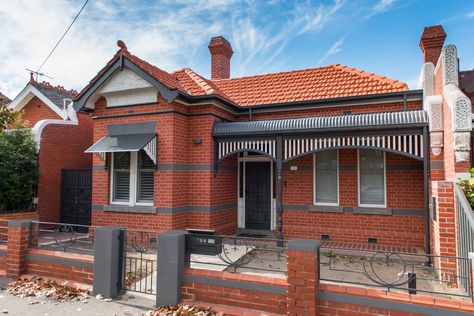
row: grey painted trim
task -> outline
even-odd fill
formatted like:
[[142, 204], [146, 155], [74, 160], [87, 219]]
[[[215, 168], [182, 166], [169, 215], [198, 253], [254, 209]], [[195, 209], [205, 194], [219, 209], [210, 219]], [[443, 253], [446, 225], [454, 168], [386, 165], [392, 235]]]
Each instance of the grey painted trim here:
[[61, 258], [48, 256], [31, 254], [27, 254], [26, 257], [29, 260], [46, 262], [51, 263], [55, 263], [64, 265], [91, 269], [93, 268], [93, 262], [89, 262], [81, 261], [73, 259]]
[[[171, 163], [169, 164], [158, 164], [158, 167], [157, 167], [159, 171], [214, 171], [214, 165], [212, 164], [175, 164]], [[218, 170], [223, 171], [237, 171], [237, 167], [233, 166], [225, 166], [219, 165]]]
[[92, 210], [95, 211], [123, 212], [137, 213], [164, 214], [175, 214], [189, 212], [215, 212], [238, 208], [237, 207], [237, 203], [227, 203], [229, 204], [224, 204], [208, 206], [197, 206], [189, 205], [169, 208], [165, 207], [141, 206], [134, 206], [112, 205], [92, 205]]
[[318, 299], [341, 303], [365, 306], [376, 308], [392, 310], [417, 314], [433, 316], [466, 316], [471, 315], [470, 313], [457, 310], [447, 309], [444, 308], [431, 306], [414, 304], [397, 301], [378, 299], [361, 296], [354, 296], [342, 294], [325, 292], [320, 291], [318, 294]]
[[218, 286], [243, 290], [247, 290], [263, 292], [274, 294], [278, 294], [285, 295], [288, 289], [284, 286], [279, 286], [275, 285], [250, 282], [231, 280], [210, 278], [199, 276], [187, 275], [183, 275], [183, 281], [214, 286]]
[[444, 161], [431, 160], [430, 163], [430, 165], [431, 169], [442, 170], [446, 169], [445, 168], [444, 163]]
[[340, 171], [357, 171], [357, 166], [356, 164], [352, 165], [346, 164], [348, 165], [340, 165], [339, 168]]
[[18, 227], [20, 228], [29, 227], [31, 226], [33, 222], [30, 220], [10, 220], [8, 223], [8, 227]]
[[388, 208], [374, 208], [350, 207], [334, 206], [312, 205], [284, 204], [285, 211], [323, 212], [336, 213], [344, 213], [365, 214], [382, 215], [405, 216], [416, 216], [414, 217], [424, 216], [424, 211], [421, 209], [410, 209]]
[[386, 166], [386, 170], [389, 171], [423, 171], [423, 164], [421, 163], [417, 164], [387, 164]]
[[379, 215], [392, 215], [392, 209], [390, 208], [382, 208], [362, 207], [356, 207], [354, 208], [353, 209], [353, 213], [356, 214], [360, 214]]
[[107, 170], [106, 165], [94, 165], [93, 167], [92, 165], [92, 170], [93, 172], [100, 171], [105, 171]]
[[147, 122], [132, 123], [116, 124], [112, 124], [107, 126], [108, 134], [111, 136], [125, 135], [140, 134], [156, 134], [157, 121], [149, 121]]
[[[176, 114], [178, 114], [186, 117], [205, 116], [212, 116], [217, 118], [223, 121], [230, 121], [226, 118], [217, 114], [208, 112], [202, 113], [198, 113], [190, 114], [175, 110], [165, 110], [161, 111], [141, 112], [131, 112], [124, 114], [111, 115], [101, 116], [96, 116], [92, 118], [98, 120], [102, 119], [106, 119], [126, 117], [153, 115]], [[130, 105], [131, 108], [134, 105]]]
[[287, 242], [287, 249], [289, 250], [293, 250], [307, 252], [317, 252], [319, 249], [320, 245], [320, 241], [318, 240], [297, 239], [296, 239], [293, 239]]

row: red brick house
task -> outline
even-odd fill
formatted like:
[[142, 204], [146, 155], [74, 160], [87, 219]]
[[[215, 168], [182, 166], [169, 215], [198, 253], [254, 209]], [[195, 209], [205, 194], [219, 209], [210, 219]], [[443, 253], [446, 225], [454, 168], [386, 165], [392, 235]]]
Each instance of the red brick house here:
[[[78, 187], [75, 195], [79, 197], [78, 202], [71, 203], [73, 191], [70, 186], [61, 185], [62, 178], [67, 170], [85, 170], [80, 172], [84, 178], [82, 182], [87, 182], [87, 176], [92, 164], [91, 157], [83, 152], [92, 144], [92, 120], [89, 115], [82, 111], [77, 112], [72, 109], [72, 100], [77, 93], [73, 90], [67, 90], [61, 86], [53, 86], [46, 82], [36, 82], [32, 75], [30, 80], [23, 90], [14, 98], [9, 107], [15, 110], [23, 112], [22, 117], [31, 129], [38, 148], [39, 177], [36, 197], [35, 199], [37, 216], [41, 221], [82, 223], [86, 224], [90, 223], [90, 192], [86, 189]], [[72, 217], [81, 214], [81, 219], [75, 219], [67, 215], [68, 212], [73, 213]]]
[[[230, 78], [230, 63], [233, 52], [230, 43], [221, 36], [210, 40], [211, 79], [206, 79], [188, 68], [171, 73], [162, 70], [131, 54], [123, 42], [118, 42], [119, 50], [107, 64], [74, 99], [75, 110], [91, 112], [94, 120], [94, 144], [86, 152], [94, 153], [93, 172], [92, 224], [97, 225], [114, 225], [158, 231], [195, 228], [212, 230], [225, 234], [234, 234], [240, 230], [271, 231], [281, 238], [311, 238], [422, 249], [429, 251], [430, 235], [429, 199], [431, 150], [430, 145], [430, 112], [424, 108], [425, 90], [409, 90], [405, 83], [338, 64], [317, 68], [237, 78]], [[441, 55], [444, 40], [429, 32], [423, 35], [420, 44], [427, 60], [436, 60]]]

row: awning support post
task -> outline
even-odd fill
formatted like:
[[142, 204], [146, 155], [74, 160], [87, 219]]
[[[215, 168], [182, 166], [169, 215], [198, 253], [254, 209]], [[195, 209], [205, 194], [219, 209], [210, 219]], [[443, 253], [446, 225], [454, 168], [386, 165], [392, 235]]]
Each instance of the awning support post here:
[[283, 185], [282, 180], [282, 168], [283, 160], [282, 162], [283, 154], [282, 136], [277, 136], [276, 143], [276, 163], [277, 185], [277, 211], [278, 241], [278, 246], [283, 247], [283, 219], [282, 215], [283, 215], [282, 189]]
[[423, 127], [423, 167], [424, 189], [424, 198], [425, 220], [425, 255], [426, 253], [425, 261], [425, 265], [430, 266], [432, 265], [431, 256], [431, 251], [430, 246], [431, 242], [430, 237], [430, 221], [429, 198], [429, 185], [430, 177], [429, 173], [430, 157], [430, 146], [429, 142], [430, 140], [427, 127]]

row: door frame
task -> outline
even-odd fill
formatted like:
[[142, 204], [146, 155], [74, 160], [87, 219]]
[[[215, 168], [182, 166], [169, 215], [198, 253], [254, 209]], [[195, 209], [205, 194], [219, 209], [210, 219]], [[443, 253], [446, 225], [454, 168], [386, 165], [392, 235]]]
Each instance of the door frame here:
[[[271, 187], [271, 196], [270, 211], [271, 215], [270, 226], [270, 230], [276, 230], [276, 202], [274, 194], [274, 161], [270, 158], [266, 156], [260, 155], [256, 155], [246, 156], [247, 153], [244, 153], [244, 156], [238, 158], [237, 179], [237, 189], [238, 211], [238, 228], [242, 228], [245, 229], [245, 183], [245, 174], [246, 162], [270, 162], [270, 173], [271, 179], [270, 183]], [[242, 162], [243, 168], [242, 176], [243, 178], [242, 188], [243, 192], [242, 198], [241, 199], [239, 193], [240, 187], [240, 162]]]

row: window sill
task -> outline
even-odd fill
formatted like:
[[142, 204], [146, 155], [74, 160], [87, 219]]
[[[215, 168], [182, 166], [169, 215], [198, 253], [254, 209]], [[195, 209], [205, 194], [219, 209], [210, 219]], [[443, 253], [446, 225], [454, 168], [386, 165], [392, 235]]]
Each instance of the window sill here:
[[156, 207], [152, 206], [143, 206], [141, 205], [131, 206], [115, 204], [110, 204], [112, 205], [97, 205], [93, 206], [93, 210], [99, 210], [109, 212], [114, 212], [135, 213], [143, 213], [154, 214], [158, 213], [158, 209]]
[[311, 212], [318, 212], [337, 213], [343, 213], [343, 207], [341, 207], [337, 205], [324, 205], [316, 204], [308, 207], [308, 210]]
[[378, 215], [393, 215], [393, 210], [390, 208], [380, 207], [364, 206], [361, 206], [353, 208], [353, 213], [355, 214], [359, 214]]

